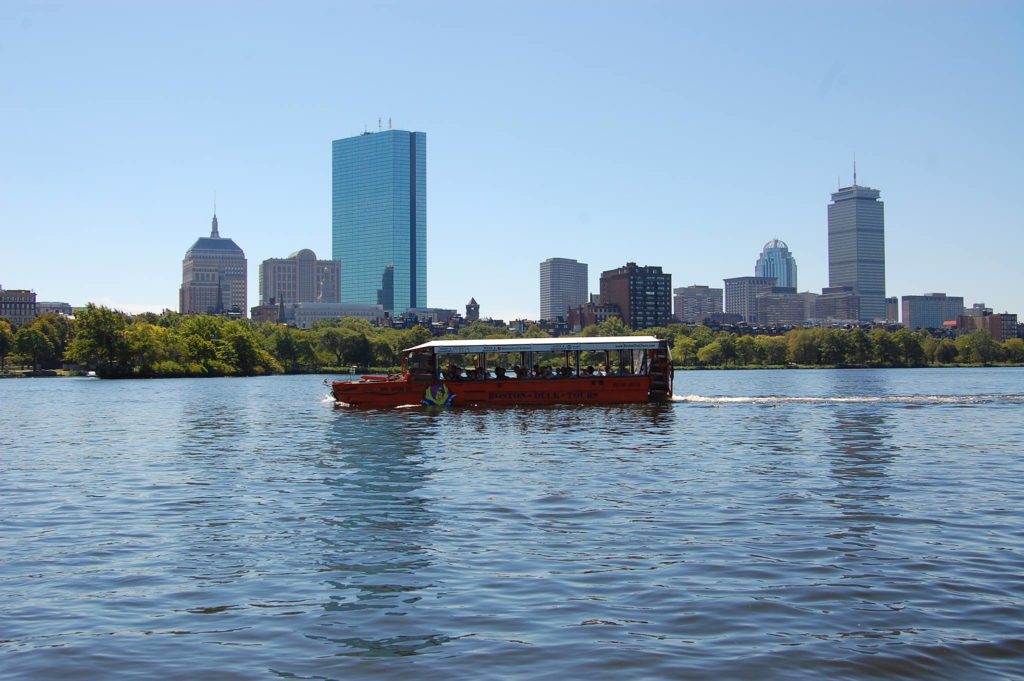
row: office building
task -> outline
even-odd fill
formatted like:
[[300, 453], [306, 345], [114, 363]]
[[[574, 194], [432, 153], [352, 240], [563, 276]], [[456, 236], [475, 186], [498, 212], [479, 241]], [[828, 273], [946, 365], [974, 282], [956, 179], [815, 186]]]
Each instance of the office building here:
[[777, 239], [773, 239], [765, 244], [762, 252], [755, 265], [755, 276], [765, 278], [774, 278], [777, 282], [777, 286], [797, 289], [797, 265], [785, 242]]
[[895, 324], [899, 322], [899, 302], [898, 297], [894, 296], [885, 298], [886, 306], [886, 322], [890, 324]]
[[348, 304], [379, 305], [392, 314], [427, 305], [426, 138], [423, 132], [389, 130], [332, 141], [332, 259], [341, 263], [341, 300]]
[[284, 320], [290, 325], [302, 329], [309, 329], [318, 322], [334, 320], [349, 317], [364, 319], [374, 324], [385, 318], [385, 313], [382, 306], [344, 303], [313, 303], [301, 302], [283, 306], [284, 314]]
[[922, 329], [943, 329], [945, 322], [955, 322], [964, 310], [963, 296], [948, 296], [944, 293], [931, 293], [923, 295], [902, 296], [902, 322], [904, 326], [912, 330]]
[[45, 313], [52, 313], [67, 316], [73, 316], [74, 312], [70, 304], [66, 302], [56, 301], [38, 301], [36, 304], [37, 315], [41, 315]]
[[614, 304], [601, 304], [598, 296], [591, 296], [591, 300], [568, 310], [566, 322], [569, 330], [577, 332], [590, 325], [597, 325], [614, 317], [622, 317], [618, 306]]
[[860, 319], [865, 321], [886, 320], [884, 224], [884, 205], [879, 199], [879, 190], [856, 185], [856, 171], [853, 185], [831, 193], [832, 203], [828, 205], [828, 234], [829, 288], [850, 287], [859, 300]]
[[983, 304], [976, 304], [969, 310], [965, 310], [957, 319], [957, 328], [960, 333], [967, 333], [977, 330], [985, 330], [995, 341], [1002, 342], [1017, 337], [1017, 315], [1005, 312], [1000, 314], [993, 314], [991, 308], [985, 308]]
[[32, 321], [37, 315], [36, 293], [30, 290], [16, 289], [4, 289], [0, 286], [0, 319], [5, 319], [16, 328]]
[[183, 262], [183, 281], [179, 293], [179, 311], [183, 314], [204, 314], [227, 315], [245, 317], [247, 313], [247, 262], [243, 251], [232, 239], [219, 237], [218, 218], [214, 213], [210, 237], [200, 237], [186, 253]]
[[713, 288], [703, 285], [693, 285], [673, 289], [674, 317], [679, 321], [686, 323], [698, 323], [712, 315], [723, 312], [723, 288]]
[[725, 312], [740, 315], [745, 322], [752, 324], [758, 322], [756, 300], [758, 293], [769, 293], [776, 284], [776, 279], [772, 277], [762, 277], [747, 276], [727, 279], [724, 280]]
[[861, 318], [859, 297], [851, 286], [823, 287], [822, 292], [815, 302], [815, 309], [814, 318], [820, 321], [834, 323], [858, 323]]
[[572, 259], [562, 258], [550, 258], [540, 263], [540, 320], [554, 320], [560, 318], [565, 319], [570, 308], [575, 308], [587, 302], [588, 286], [588, 265]]
[[312, 302], [335, 303], [341, 302], [340, 291], [340, 263], [333, 260], [318, 260], [311, 249], [303, 249], [285, 258], [273, 258], [262, 261], [259, 268], [259, 292], [261, 305], [274, 304], [288, 304], [300, 302]]
[[638, 266], [633, 262], [629, 262], [624, 267], [603, 272], [600, 281], [600, 300], [603, 305], [616, 305], [620, 311], [625, 325], [634, 330], [668, 325], [671, 321], [671, 275], [663, 272], [661, 266]]
[[771, 326], [801, 326], [808, 318], [805, 294], [797, 293], [794, 287], [772, 287], [769, 291], [758, 293], [755, 299], [755, 304], [757, 311], [757, 319], [759, 324]]

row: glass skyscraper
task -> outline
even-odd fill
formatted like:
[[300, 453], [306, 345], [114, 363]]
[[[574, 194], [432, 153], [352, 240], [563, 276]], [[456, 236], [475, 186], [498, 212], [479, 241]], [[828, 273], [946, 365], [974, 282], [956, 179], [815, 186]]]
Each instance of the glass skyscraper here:
[[754, 273], [756, 277], [768, 277], [775, 278], [779, 287], [797, 288], [797, 265], [785, 242], [775, 239], [765, 244], [761, 255], [756, 262]]
[[879, 198], [879, 190], [856, 185], [856, 178], [852, 186], [840, 189], [831, 195], [832, 203], [828, 205], [828, 234], [829, 288], [849, 286], [859, 298], [860, 310], [859, 319], [864, 321], [885, 320], [887, 316], [885, 292], [884, 207]]
[[343, 303], [380, 304], [389, 312], [400, 314], [410, 308], [427, 307], [426, 246], [426, 133], [388, 130], [332, 141], [332, 258], [341, 263], [341, 294]]

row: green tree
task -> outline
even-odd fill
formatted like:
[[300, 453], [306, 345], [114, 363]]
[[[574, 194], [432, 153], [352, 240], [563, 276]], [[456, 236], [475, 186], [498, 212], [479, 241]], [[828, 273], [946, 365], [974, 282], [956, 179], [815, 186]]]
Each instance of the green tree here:
[[272, 332], [268, 340], [271, 349], [276, 358], [280, 361], [286, 372], [292, 372], [296, 370], [300, 360], [300, 342], [298, 332], [287, 327], [277, 326]]
[[678, 335], [672, 349], [673, 358], [675, 362], [682, 366], [689, 366], [695, 364], [697, 360], [697, 344], [691, 337]]
[[956, 346], [962, 362], [988, 365], [1002, 358], [1003, 347], [992, 338], [987, 331], [979, 329], [959, 337], [956, 341]]
[[779, 336], [757, 336], [755, 342], [758, 347], [758, 354], [764, 364], [772, 366], [778, 366], [786, 363], [788, 350], [786, 338]]
[[801, 329], [794, 329], [786, 334], [786, 338], [788, 349], [788, 358], [792, 363], [807, 365], [814, 365], [818, 363], [818, 349], [816, 340], [814, 336], [809, 330]]
[[99, 376], [108, 377], [123, 375], [129, 371], [128, 363], [129, 351], [125, 335], [127, 320], [124, 314], [102, 306], [98, 308], [90, 302], [86, 308], [76, 315], [76, 335], [69, 345], [66, 356], [73, 361], [88, 365], [96, 365]]
[[697, 351], [697, 358], [703, 366], [722, 366], [725, 362], [725, 354], [723, 351], [721, 338], [717, 338]]
[[892, 334], [885, 330], [880, 328], [871, 330], [869, 335], [873, 350], [872, 359], [873, 363], [883, 366], [898, 366], [901, 362], [901, 351]]
[[28, 326], [41, 332], [47, 337], [51, 349], [39, 358], [40, 363], [49, 368], [57, 367], [63, 357], [72, 334], [72, 327], [71, 322], [67, 317], [51, 312], [46, 312], [36, 317]]
[[757, 362], [758, 348], [754, 336], [741, 336], [734, 341], [736, 361], [739, 365], [744, 366], [752, 364]]
[[0, 319], [0, 373], [6, 373], [6, 358], [14, 348], [15, 340], [10, 324], [6, 320]]
[[689, 337], [694, 341], [697, 351], [701, 348], [715, 340], [715, 334], [709, 327], [702, 325], [698, 325], [692, 332]]
[[810, 331], [815, 340], [818, 362], [824, 365], [837, 365], [845, 362], [847, 354], [847, 341], [846, 332], [839, 329], [820, 328]]
[[184, 340], [170, 328], [143, 321], [139, 317], [135, 317], [125, 331], [125, 338], [133, 367], [133, 373], [143, 377], [149, 377], [166, 374], [179, 375], [186, 372], [181, 363], [185, 360], [188, 354]]
[[598, 326], [598, 336], [622, 336], [629, 335], [630, 331], [621, 317], [615, 316], [601, 322]]
[[914, 367], [923, 366], [925, 362], [925, 354], [919, 337], [908, 329], [904, 328], [892, 333], [892, 339], [898, 349], [899, 359], [899, 363], [907, 367]]
[[848, 332], [846, 340], [846, 363], [856, 365], [863, 365], [869, 362], [873, 355], [873, 348], [871, 339], [867, 333], [862, 329], [858, 327]]
[[278, 373], [282, 371], [280, 364], [265, 350], [251, 327], [239, 320], [230, 320], [224, 326], [223, 338], [218, 347], [218, 358], [238, 372], [244, 375], [260, 375], [272, 373]]
[[336, 361], [335, 366], [340, 367], [350, 364], [361, 366], [366, 366], [370, 364], [372, 357], [369, 343], [366, 336], [352, 329], [337, 327], [330, 327], [321, 330], [319, 336], [319, 343], [321, 348], [335, 357]]
[[476, 340], [490, 338], [507, 338], [509, 335], [506, 330], [493, 326], [482, 321], [476, 321], [460, 330], [458, 337], [462, 339]]
[[543, 331], [538, 324], [534, 323], [529, 325], [525, 332], [523, 333], [523, 337], [528, 338], [549, 338], [551, 335]]
[[41, 358], [51, 355], [53, 351], [53, 347], [47, 336], [37, 329], [28, 326], [24, 326], [15, 333], [14, 339], [15, 351], [31, 360], [33, 370], [38, 369]]
[[1006, 360], [1013, 363], [1018, 364], [1024, 363], [1024, 340], [1017, 338], [1012, 338], [1004, 342], [1003, 346]]

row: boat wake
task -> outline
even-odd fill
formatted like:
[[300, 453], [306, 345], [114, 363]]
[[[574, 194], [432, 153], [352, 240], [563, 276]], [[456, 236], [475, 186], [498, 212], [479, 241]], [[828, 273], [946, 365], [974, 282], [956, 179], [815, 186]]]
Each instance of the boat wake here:
[[790, 404], [813, 405], [848, 404], [938, 405], [1024, 404], [1024, 395], [991, 395], [926, 395], [882, 396], [803, 397], [795, 396], [727, 396], [673, 395], [672, 402], [677, 402], [712, 405], [747, 404], [776, 406]]

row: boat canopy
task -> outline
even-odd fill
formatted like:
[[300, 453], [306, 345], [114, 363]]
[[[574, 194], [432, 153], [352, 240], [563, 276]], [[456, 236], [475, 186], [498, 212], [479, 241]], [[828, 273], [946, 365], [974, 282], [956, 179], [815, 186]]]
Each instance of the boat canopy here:
[[542, 338], [489, 339], [467, 340], [440, 340], [432, 341], [404, 350], [407, 353], [430, 350], [437, 354], [465, 354], [488, 353], [590, 351], [613, 350], [652, 350], [664, 346], [665, 342], [652, 336], [619, 336], [615, 337], [579, 337], [546, 339]]

